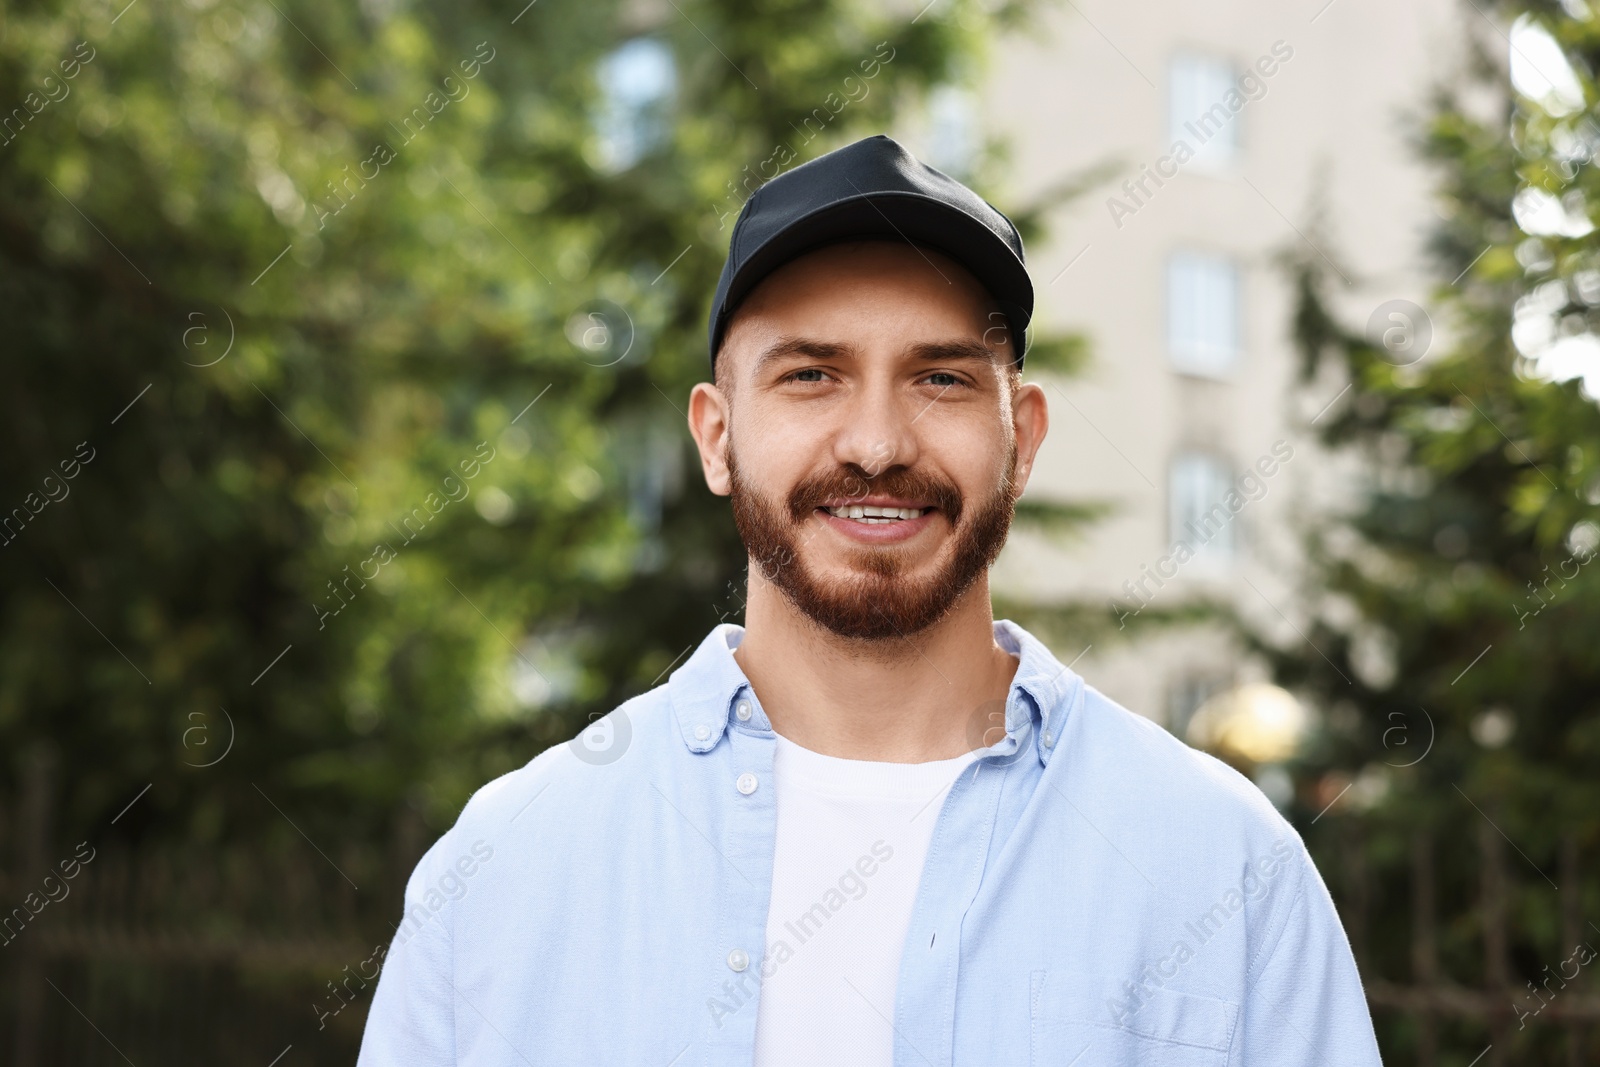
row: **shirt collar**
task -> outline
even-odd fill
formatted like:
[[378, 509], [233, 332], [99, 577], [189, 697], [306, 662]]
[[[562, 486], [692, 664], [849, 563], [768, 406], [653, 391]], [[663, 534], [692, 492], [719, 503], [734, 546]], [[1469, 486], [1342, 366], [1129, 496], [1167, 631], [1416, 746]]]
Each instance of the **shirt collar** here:
[[715, 747], [728, 726], [734, 698], [750, 684], [732, 653], [744, 634], [743, 627], [724, 622], [713, 629], [689, 659], [670, 676], [667, 688], [684, 742], [693, 752], [704, 753]]
[[1009, 620], [997, 620], [994, 624], [995, 639], [1002, 648], [1018, 657], [1020, 662], [1013, 679], [1006, 711], [1007, 738], [993, 746], [1000, 755], [1012, 737], [1020, 744], [1031, 742], [1041, 764], [1047, 764], [1063, 735], [1070, 712], [1082, 702], [1083, 679], [1067, 666], [1060, 663], [1045, 645], [1018, 624]]
[[[1071, 709], [1081, 701], [1082, 680], [1025, 629], [1008, 619], [994, 622], [994, 637], [1000, 646], [1020, 659], [1006, 704], [1006, 736], [979, 754], [1001, 756], [1013, 755], [1026, 743], [1033, 747], [1041, 763], [1047, 763], [1058, 742]], [[745, 633], [743, 627], [729, 622], [714, 627], [689, 659], [670, 676], [667, 689], [683, 741], [692, 752], [703, 753], [715, 748], [729, 727], [740, 695], [751, 688], [733, 653]], [[757, 701], [751, 699], [752, 713], [747, 726], [770, 728]]]

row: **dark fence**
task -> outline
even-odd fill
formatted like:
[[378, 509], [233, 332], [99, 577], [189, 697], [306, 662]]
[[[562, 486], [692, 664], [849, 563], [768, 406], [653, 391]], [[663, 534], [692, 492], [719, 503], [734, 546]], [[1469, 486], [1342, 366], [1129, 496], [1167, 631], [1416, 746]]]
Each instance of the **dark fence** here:
[[6, 861], [0, 881], [0, 1060], [18, 1067], [216, 1062], [285, 1067], [354, 1063], [380, 960], [397, 920], [405, 877], [428, 842], [415, 815], [398, 820], [392, 838], [377, 847], [348, 847], [327, 858], [312, 847], [266, 855], [232, 847], [132, 847], [107, 834], [102, 841], [62, 846], [50, 833], [56, 790], [50, 761], [31, 761], [15, 804], [5, 805]]
[[1387, 1061], [1429, 1067], [1444, 1064], [1492, 1067], [1513, 1063], [1600, 1064], [1594, 1024], [1600, 1020], [1599, 931], [1586, 919], [1584, 891], [1594, 880], [1583, 869], [1578, 835], [1561, 835], [1547, 872], [1485, 816], [1470, 815], [1448, 833], [1424, 829], [1397, 832], [1393, 825], [1350, 819], [1319, 839], [1318, 860], [1336, 900], [1362, 974]]

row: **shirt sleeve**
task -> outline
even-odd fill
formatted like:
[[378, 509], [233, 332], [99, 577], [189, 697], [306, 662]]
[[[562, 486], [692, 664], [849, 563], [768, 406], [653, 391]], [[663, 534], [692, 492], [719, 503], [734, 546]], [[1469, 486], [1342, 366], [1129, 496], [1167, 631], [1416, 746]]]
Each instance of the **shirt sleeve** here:
[[421, 858], [407, 882], [404, 913], [386, 956], [366, 1023], [357, 1067], [455, 1067], [454, 1024], [454, 982], [452, 920], [450, 901], [438, 888], [443, 870], [452, 856], [453, 832], [445, 834]]
[[1382, 1067], [1366, 998], [1351, 950], [1329, 893], [1317, 869], [1302, 847], [1299, 852], [1297, 885], [1276, 941], [1253, 967], [1229, 1067]]

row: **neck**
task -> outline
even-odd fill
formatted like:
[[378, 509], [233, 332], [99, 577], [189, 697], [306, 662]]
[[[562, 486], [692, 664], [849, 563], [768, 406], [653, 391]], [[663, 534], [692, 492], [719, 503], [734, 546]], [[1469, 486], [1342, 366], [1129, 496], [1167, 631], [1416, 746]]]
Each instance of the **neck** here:
[[995, 644], [987, 573], [981, 576], [941, 620], [919, 633], [876, 641], [840, 637], [810, 621], [752, 565], [744, 637], [735, 654], [777, 733], [803, 747], [825, 755], [862, 760], [911, 763], [958, 757], [976, 747], [984, 730], [1001, 720], [989, 715], [996, 701], [1002, 707], [1020, 661]]

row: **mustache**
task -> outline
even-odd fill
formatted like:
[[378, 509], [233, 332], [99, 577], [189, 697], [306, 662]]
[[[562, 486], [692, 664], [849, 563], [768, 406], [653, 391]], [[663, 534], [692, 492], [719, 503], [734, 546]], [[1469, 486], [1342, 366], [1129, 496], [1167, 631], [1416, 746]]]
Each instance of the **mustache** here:
[[963, 496], [954, 484], [928, 471], [902, 467], [891, 467], [873, 476], [857, 465], [846, 466], [815, 474], [803, 480], [790, 492], [788, 503], [791, 519], [798, 523], [812, 515], [816, 509], [838, 499], [854, 500], [877, 494], [925, 502], [942, 512], [953, 526], [958, 520], [963, 508]]

